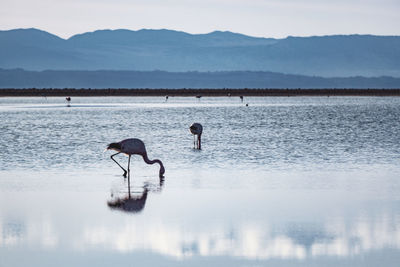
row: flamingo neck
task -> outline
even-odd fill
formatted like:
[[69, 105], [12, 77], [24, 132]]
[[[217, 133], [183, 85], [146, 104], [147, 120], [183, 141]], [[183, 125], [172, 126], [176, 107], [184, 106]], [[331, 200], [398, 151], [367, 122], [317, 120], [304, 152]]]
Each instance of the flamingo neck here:
[[163, 176], [163, 175], [165, 171], [163, 164], [161, 161], [162, 160], [157, 159], [151, 160], [148, 158], [147, 153], [145, 153], [142, 155], [144, 160], [147, 164], [151, 164], [158, 163], [160, 166], [160, 172], [159, 170], [160, 177]]

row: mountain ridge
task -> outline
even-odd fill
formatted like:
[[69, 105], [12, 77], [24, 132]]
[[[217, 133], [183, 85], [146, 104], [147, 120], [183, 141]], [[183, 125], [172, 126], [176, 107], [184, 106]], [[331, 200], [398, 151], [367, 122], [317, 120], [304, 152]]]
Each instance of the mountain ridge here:
[[400, 37], [400, 35], [387, 35], [365, 34], [354, 33], [350, 34], [338, 34], [316, 35], [301, 36], [291, 35], [286, 36], [288, 37], [279, 38], [269, 37], [253, 36], [237, 32], [233, 32], [228, 30], [215, 30], [210, 32], [204, 33], [191, 33], [178, 30], [169, 29], [163, 28], [158, 29], [144, 28], [137, 30], [133, 30], [124, 28], [112, 29], [98, 29], [93, 31], [89, 31], [75, 34], [70, 36], [71, 37], [65, 38], [61, 37], [56, 34], [47, 31], [32, 27], [28, 28], [19, 28], [3, 30], [0, 30], [0, 32], [8, 32], [29, 31], [33, 31], [42, 32], [59, 38], [65, 40], [67, 40], [75, 36], [92, 33], [107, 31], [111, 32], [116, 31], [140, 32], [145, 31], [166, 31], [171, 32], [184, 33], [188, 35], [197, 35], [201, 36], [204, 35], [208, 35], [218, 33], [225, 33], [244, 36], [247, 37], [259, 39], [268, 39], [281, 40], [291, 38], [305, 38], [324, 37], [347, 36], [364, 36], [369, 37], [367, 36], [374, 37]]
[[400, 36], [355, 35], [334, 35], [301, 37], [291, 36], [281, 39], [257, 37], [226, 31], [215, 31], [205, 34], [194, 34], [164, 29], [157, 30], [145, 29], [134, 31], [125, 29], [111, 30], [99, 30], [75, 35], [65, 39], [38, 29], [31, 28], [0, 31], [0, 69], [23, 68], [29, 70], [97, 70], [102, 69], [148, 71], [159, 70], [174, 72], [199, 71], [267, 71], [311, 76], [336, 77], [367, 76], [365, 77], [384, 76], [400, 77]]
[[28, 71], [21, 69], [0, 69], [0, 88], [98, 88], [102, 89], [111, 88], [148, 88], [152, 89], [165, 88], [169, 89], [192, 88], [213, 88], [217, 89], [224, 88], [249, 88], [253, 89], [260, 88], [277, 88], [294, 89], [303, 88], [307, 89], [328, 88], [380, 88], [389, 89], [400, 88], [400, 78], [384, 77], [386, 76], [370, 78], [361, 77], [339, 78], [328, 78], [267, 72], [245, 71], [191, 72], [140, 71], [112, 71], [108, 70], [94, 71], [58, 71], [54, 70], [36, 71]]

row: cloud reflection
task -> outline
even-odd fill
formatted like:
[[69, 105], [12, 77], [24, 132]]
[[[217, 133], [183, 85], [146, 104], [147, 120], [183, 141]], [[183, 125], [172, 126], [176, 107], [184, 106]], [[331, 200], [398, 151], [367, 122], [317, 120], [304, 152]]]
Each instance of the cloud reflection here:
[[23, 222], [7, 221], [0, 221], [0, 247], [11, 247], [15, 246], [28, 244], [36, 246], [39, 243], [43, 249], [48, 249], [57, 247], [59, 240], [59, 235], [56, 230], [53, 224], [50, 220], [44, 218], [40, 221], [34, 221], [27, 224]]
[[126, 252], [138, 250], [148, 250], [165, 255], [180, 258], [195, 256], [221, 256], [225, 255], [250, 259], [303, 259], [322, 256], [334, 256], [343, 257], [365, 253], [374, 250], [389, 248], [400, 249], [400, 227], [386, 217], [369, 223], [361, 218], [354, 224], [346, 224], [344, 220], [327, 224], [323, 227], [324, 237], [321, 237], [321, 231], [307, 233], [316, 237], [306, 240], [299, 238], [301, 233], [290, 231], [274, 231], [272, 225], [243, 224], [228, 230], [222, 226], [217, 226], [212, 229], [197, 231], [190, 231], [183, 226], [151, 223], [145, 225], [138, 223], [130, 223], [110, 228], [104, 226], [85, 228], [83, 244], [94, 246], [102, 246], [122, 252]]
[[266, 223], [246, 223], [234, 225], [228, 227], [222, 223], [203, 227], [203, 229], [191, 229], [180, 223], [165, 223], [161, 221], [155, 221], [144, 223], [139, 220], [131, 220], [137, 217], [124, 217], [128, 220], [114, 221], [110, 224], [86, 225], [77, 235], [69, 236], [65, 235], [50, 221], [44, 218], [26, 224], [4, 220], [0, 220], [0, 247], [7, 248], [26, 245], [31, 246], [41, 245], [43, 249], [56, 249], [60, 244], [60, 237], [69, 248], [80, 250], [94, 250], [103, 249], [112, 250], [122, 253], [149, 251], [178, 259], [189, 258], [195, 256], [207, 257], [212, 256], [223, 256], [238, 257], [248, 259], [296, 259], [300, 260], [327, 256], [348, 257], [385, 249], [400, 250], [400, 231], [399, 218], [387, 216], [373, 219], [369, 218], [359, 217], [352, 223], [346, 222], [343, 218], [334, 220], [316, 227], [310, 227], [300, 224], [292, 225], [277, 225]]

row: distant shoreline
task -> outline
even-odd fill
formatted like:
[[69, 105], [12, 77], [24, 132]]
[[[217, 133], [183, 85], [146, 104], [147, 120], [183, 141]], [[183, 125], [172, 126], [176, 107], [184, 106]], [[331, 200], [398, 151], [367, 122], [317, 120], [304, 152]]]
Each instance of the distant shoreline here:
[[242, 96], [322, 96], [400, 96], [400, 89], [228, 89], [230, 88], [222, 89], [68, 89], [40, 89], [32, 88], [30, 89], [0, 89], [0, 97], [19, 96], [89, 96], [168, 96]]

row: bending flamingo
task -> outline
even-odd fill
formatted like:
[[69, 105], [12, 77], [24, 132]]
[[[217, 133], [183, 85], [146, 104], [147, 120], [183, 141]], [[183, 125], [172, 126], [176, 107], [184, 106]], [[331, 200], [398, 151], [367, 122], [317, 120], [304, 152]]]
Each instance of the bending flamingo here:
[[[195, 138], [196, 134], [197, 136], [197, 149], [201, 149], [201, 137], [203, 128], [201, 124], [199, 123], [193, 123], [189, 128], [191, 133], [195, 136], [193, 137]], [[196, 147], [196, 140], [194, 138], [194, 148]]]
[[[107, 146], [107, 150], [112, 150], [119, 151], [115, 154], [111, 155], [111, 158], [124, 172], [123, 176], [126, 177], [127, 173], [130, 174], [130, 159], [132, 154], [141, 155], [147, 164], [152, 164], [157, 163], [160, 165], [159, 176], [162, 177], [165, 172], [165, 169], [162, 162], [159, 159], [151, 160], [148, 158], [144, 143], [140, 139], [132, 138], [130, 139], [126, 139], [122, 141], [116, 143], [112, 143]], [[129, 156], [128, 163], [128, 170], [124, 169], [113, 157], [119, 154], [123, 153]]]

